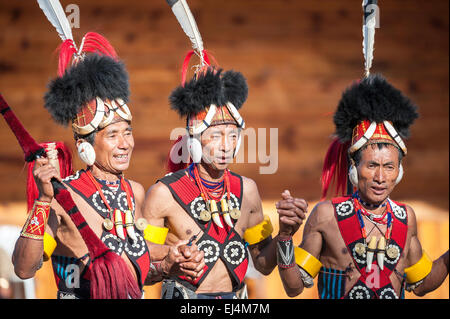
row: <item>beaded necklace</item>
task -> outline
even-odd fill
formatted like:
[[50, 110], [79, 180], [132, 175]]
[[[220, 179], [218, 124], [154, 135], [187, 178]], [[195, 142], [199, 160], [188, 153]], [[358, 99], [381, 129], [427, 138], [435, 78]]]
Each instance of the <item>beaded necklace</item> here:
[[[116, 229], [116, 233], [121, 239], [125, 239], [125, 235], [123, 230], [123, 226], [125, 226], [130, 237], [135, 241], [135, 236], [133, 227], [134, 223], [133, 218], [131, 211], [133, 207], [130, 193], [131, 193], [127, 183], [126, 184], [122, 175], [120, 179], [120, 184], [124, 190], [125, 190], [128, 208], [125, 212], [125, 225], [123, 222], [121, 212], [117, 209], [113, 210], [109, 204], [101, 188], [101, 186], [96, 180], [92, 174], [91, 171], [87, 170], [86, 173], [94, 186], [97, 190], [103, 202], [108, 210], [108, 214], [104, 220], [103, 223], [104, 228], [108, 231], [112, 230], [115, 225]], [[114, 223], [112, 220], [113, 216], [114, 218]], [[114, 211], [114, 216], [112, 215]]]
[[[378, 217], [377, 221], [370, 220], [375, 223], [375, 227], [379, 229], [376, 223], [387, 225], [386, 231], [383, 238], [382, 236], [378, 241], [375, 236], [372, 236], [369, 243], [367, 243], [367, 234], [363, 216], [369, 216], [369, 218], [373, 218], [371, 214], [364, 209], [357, 197], [354, 193], [352, 197], [354, 206], [361, 230], [361, 233], [365, 243], [358, 242], [355, 246], [355, 252], [361, 257], [366, 256], [366, 271], [369, 272], [371, 271], [374, 254], [376, 253], [378, 265], [382, 271], [384, 268], [384, 258], [387, 244], [390, 240], [392, 228], [392, 208], [389, 199], [387, 199], [385, 207], [387, 207], [381, 217]], [[387, 255], [390, 255], [389, 250]]]
[[[225, 186], [225, 181], [227, 177], [227, 169], [224, 173], [221, 181], [215, 182], [209, 181], [200, 177], [199, 175], [197, 165], [191, 164], [189, 168], [189, 174], [196, 182], [200, 190], [203, 195], [204, 199], [208, 200], [211, 198], [217, 201], [221, 199], [224, 193], [225, 189], [224, 184]], [[214, 195], [219, 193], [220, 192], [222, 193], [219, 195]], [[229, 187], [228, 190], [229, 193]]]
[[390, 238], [392, 227], [392, 208], [389, 202], [389, 199], [383, 204], [386, 208], [383, 214], [379, 216], [369, 212], [364, 208], [359, 200], [359, 198], [356, 193], [352, 196], [359, 223], [360, 223], [361, 231], [365, 241], [367, 236], [365, 224], [363, 219], [363, 215], [367, 217], [373, 222], [378, 224], [387, 225], [385, 236], [387, 242]]
[[[223, 215], [225, 221], [228, 226], [233, 227], [235, 226], [231, 220], [229, 210], [230, 206], [230, 190], [229, 173], [228, 169], [225, 170], [223, 176], [222, 181], [218, 182], [211, 182], [201, 178], [199, 174], [197, 165], [193, 164], [189, 167], [189, 175], [193, 177], [200, 190], [201, 196], [207, 205], [208, 209], [200, 213], [200, 219], [206, 222], [213, 218], [214, 223], [223, 229], [223, 225], [219, 217], [219, 212], [217, 208], [217, 202], [220, 201]], [[232, 209], [232, 217], [237, 220], [240, 216], [240, 212], [236, 209]], [[227, 198], [226, 200], [222, 198], [225, 193]]]

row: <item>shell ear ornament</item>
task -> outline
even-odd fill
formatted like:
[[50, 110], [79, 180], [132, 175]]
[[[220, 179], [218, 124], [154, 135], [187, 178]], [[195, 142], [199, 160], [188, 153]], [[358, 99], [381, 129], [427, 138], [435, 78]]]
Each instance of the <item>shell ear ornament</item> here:
[[95, 151], [93, 147], [90, 143], [86, 142], [81, 142], [77, 147], [78, 154], [80, 158], [83, 162], [89, 166], [91, 166], [95, 163], [96, 155]]
[[235, 158], [237, 155], [239, 151], [241, 144], [242, 140], [242, 136], [240, 131], [239, 134], [236, 145], [236, 147], [234, 151], [233, 157]]
[[400, 164], [399, 169], [399, 173], [398, 175], [395, 184], [396, 182], [396, 185], [401, 181], [404, 173], [404, 170], [402, 164]]
[[[348, 177], [349, 175], [349, 180], [354, 187], [357, 187], [358, 183], [358, 175], [356, 167], [354, 164], [352, 164], [349, 170]], [[402, 179], [404, 172], [404, 170], [402, 164], [400, 164], [399, 169], [399, 173], [396, 179], [395, 184], [397, 185]]]
[[356, 166], [353, 164], [352, 164], [349, 170], [348, 176], [349, 178], [349, 180], [354, 187], [357, 187], [358, 183], [358, 174]]
[[200, 141], [196, 138], [192, 136], [189, 136], [187, 142], [187, 146], [193, 162], [195, 163], [199, 163], [201, 161], [202, 157], [202, 147]]

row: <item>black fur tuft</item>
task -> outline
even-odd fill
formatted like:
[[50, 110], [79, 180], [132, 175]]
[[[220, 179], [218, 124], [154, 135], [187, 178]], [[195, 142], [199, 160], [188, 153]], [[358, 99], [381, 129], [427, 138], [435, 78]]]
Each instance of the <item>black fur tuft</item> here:
[[199, 73], [196, 78], [194, 78], [183, 86], [178, 86], [171, 94], [169, 98], [171, 108], [177, 111], [181, 116], [185, 116], [198, 113], [211, 104], [221, 105], [222, 101], [222, 85], [220, 77], [222, 70], [215, 71], [212, 69], [208, 68], [205, 73]]
[[409, 138], [409, 127], [414, 121], [418, 117], [417, 108], [412, 102], [397, 89], [387, 82], [385, 78], [380, 75], [371, 75], [348, 88], [343, 94], [334, 117], [334, 121], [336, 128], [336, 134], [342, 142], [351, 141], [353, 128], [362, 120], [375, 121], [379, 123], [385, 120], [392, 122], [395, 128], [402, 138]]
[[225, 101], [231, 102], [236, 108], [236, 109], [240, 109], [247, 98], [248, 94], [248, 87], [245, 78], [240, 72], [228, 71], [223, 74], [222, 78], [224, 89], [224, 97]]
[[199, 113], [209, 105], [214, 104], [218, 106], [222, 106], [229, 101], [234, 104], [237, 109], [241, 108], [246, 99], [248, 91], [246, 81], [242, 74], [238, 72], [228, 71], [222, 74], [222, 70], [216, 70], [212, 68], [208, 68], [206, 72], [197, 74], [197, 76], [183, 86], [179, 86], [170, 94], [169, 101], [172, 109], [178, 112], [181, 117]]
[[96, 54], [90, 54], [77, 64], [69, 68], [63, 76], [52, 80], [48, 86], [48, 92], [44, 95], [45, 107], [57, 123], [64, 125], [68, 125], [76, 116], [83, 105], [97, 97], [103, 100], [120, 98], [127, 102], [129, 98], [129, 92], [128, 75], [123, 63], [115, 60], [109, 57]]

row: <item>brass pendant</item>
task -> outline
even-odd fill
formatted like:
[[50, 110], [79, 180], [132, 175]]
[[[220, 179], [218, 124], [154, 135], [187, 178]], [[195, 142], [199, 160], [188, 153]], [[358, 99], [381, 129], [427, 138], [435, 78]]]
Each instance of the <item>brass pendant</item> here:
[[143, 231], [145, 230], [148, 224], [147, 220], [144, 218], [140, 218], [136, 220], [135, 225], [138, 230]]
[[200, 212], [200, 216], [199, 216], [202, 221], [207, 222], [210, 220], [211, 220], [211, 213], [209, 211], [205, 210], [204, 210]]
[[241, 211], [239, 209], [235, 208], [234, 208], [230, 211], [230, 215], [233, 219], [237, 220], [239, 219], [241, 215]]
[[105, 218], [103, 222], [103, 226], [107, 231], [111, 231], [113, 229], [114, 225], [114, 224], [111, 219], [107, 218]]
[[360, 256], [363, 256], [366, 252], [366, 245], [362, 243], [357, 243], [354, 248], [356, 253]]
[[394, 247], [389, 247], [386, 251], [387, 256], [391, 259], [396, 259], [398, 257], [399, 251]]

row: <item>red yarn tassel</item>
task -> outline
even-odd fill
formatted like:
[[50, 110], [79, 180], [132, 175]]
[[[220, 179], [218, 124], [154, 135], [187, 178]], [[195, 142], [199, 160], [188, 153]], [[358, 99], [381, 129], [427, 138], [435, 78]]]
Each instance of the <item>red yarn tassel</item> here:
[[73, 201], [69, 192], [62, 184], [57, 181], [52, 181], [55, 192], [55, 198], [58, 202], [68, 214], [78, 229], [88, 249], [91, 260], [91, 265], [89, 269], [90, 275], [91, 294], [90, 299], [128, 299], [126, 298], [138, 299], [142, 297], [140, 289], [136, 279], [133, 276], [124, 260], [118, 255], [109, 249], [104, 244], [87, 224], [84, 218]]
[[44, 150], [42, 149], [25, 129], [14, 113], [6, 102], [0, 93], [0, 112], [16, 137], [24, 153], [25, 161], [34, 160], [36, 155], [44, 155]]
[[138, 299], [142, 297], [141, 292], [137, 284], [137, 279], [133, 277], [123, 259], [113, 252], [109, 250], [106, 253], [100, 257], [98, 257], [89, 269], [91, 281], [91, 299], [125, 299], [129, 298], [134, 299]]
[[[72, 154], [70, 148], [63, 142], [55, 142], [55, 148], [58, 152], [59, 171], [61, 178], [65, 178], [73, 174], [72, 158]], [[35, 201], [39, 195], [38, 189], [33, 176], [33, 172], [35, 161], [27, 163], [27, 211], [30, 211]], [[38, 144], [45, 149], [47, 149], [49, 143], [43, 143]]]

